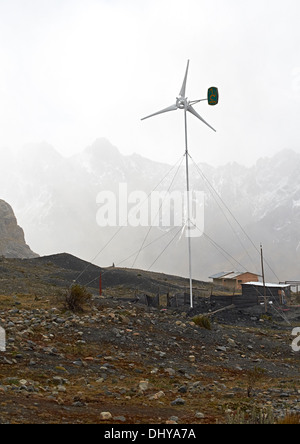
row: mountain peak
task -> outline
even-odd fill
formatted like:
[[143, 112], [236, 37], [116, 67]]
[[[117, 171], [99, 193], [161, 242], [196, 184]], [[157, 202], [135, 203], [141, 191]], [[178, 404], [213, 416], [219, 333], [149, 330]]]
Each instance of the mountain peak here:
[[120, 153], [117, 147], [114, 146], [108, 139], [104, 138], [98, 138], [91, 144], [93, 145], [88, 146], [85, 151], [86, 152], [91, 155], [97, 157], [104, 156], [106, 160], [112, 159], [118, 157], [120, 157]]

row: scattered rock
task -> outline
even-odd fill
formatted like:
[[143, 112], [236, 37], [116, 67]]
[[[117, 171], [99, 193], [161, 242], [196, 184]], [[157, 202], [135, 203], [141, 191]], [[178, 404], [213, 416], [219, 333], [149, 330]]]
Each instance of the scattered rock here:
[[165, 393], [162, 391], [159, 392], [149, 397], [149, 400], [158, 400], [164, 397], [165, 397]]
[[139, 384], [139, 388], [141, 392], [144, 392], [148, 390], [149, 388], [149, 381], [141, 381]]
[[117, 422], [122, 422], [122, 423], [126, 422], [126, 418], [123, 416], [116, 416], [118, 417], [113, 417], [113, 420]]
[[[242, 397], [246, 396], [247, 372], [257, 366], [265, 368], [264, 380], [252, 389], [253, 402], [270, 407], [277, 418], [285, 415], [285, 411], [300, 412], [300, 403], [298, 382], [299, 368], [298, 356], [290, 352], [291, 331], [280, 325], [276, 327], [276, 336], [269, 324], [267, 332], [262, 325], [246, 326], [221, 324], [215, 323], [210, 331], [195, 327], [188, 313], [183, 324], [181, 310], [160, 311], [150, 308], [144, 309], [119, 299], [108, 298], [98, 299], [99, 309], [91, 308], [86, 312], [75, 314], [49, 306], [49, 301], [25, 303], [21, 295], [16, 299], [11, 298], [9, 309], [1, 305], [0, 322], [7, 331], [7, 352], [0, 355], [1, 376], [0, 385], [1, 404], [0, 423], [7, 421], [9, 410], [15, 409], [11, 417], [38, 420], [55, 421], [55, 409], [49, 409], [56, 406], [60, 420], [67, 421], [75, 416], [80, 423], [87, 416], [89, 421], [103, 421], [121, 423], [134, 422], [137, 416], [141, 421], [149, 420], [163, 424], [178, 424], [180, 418], [164, 413], [172, 406], [182, 413], [182, 420], [208, 420], [212, 416], [221, 422], [226, 419], [218, 408], [213, 409], [217, 399], [234, 409]], [[121, 408], [115, 417], [109, 412], [99, 413], [101, 404], [103, 409], [113, 405]], [[268, 387], [268, 381], [278, 381], [277, 387]], [[206, 400], [211, 400], [208, 414], [206, 410]], [[21, 306], [13, 305], [20, 300]], [[151, 418], [147, 416], [151, 410]]]
[[169, 376], [175, 376], [176, 372], [175, 370], [171, 368], [167, 368], [166, 370], [165, 368], [165, 372], [169, 374]]
[[171, 406], [181, 406], [185, 405], [185, 401], [181, 398], [179, 398], [175, 399], [175, 400], [171, 402]]
[[112, 414], [109, 412], [101, 412], [100, 416], [100, 420], [103, 421], [108, 421], [112, 419]]

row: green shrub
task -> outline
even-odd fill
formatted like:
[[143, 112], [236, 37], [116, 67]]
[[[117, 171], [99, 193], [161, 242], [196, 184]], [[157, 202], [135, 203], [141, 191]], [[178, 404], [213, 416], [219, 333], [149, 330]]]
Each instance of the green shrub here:
[[247, 375], [248, 384], [247, 387], [247, 394], [249, 398], [251, 397], [254, 389], [259, 382], [264, 378], [266, 371], [266, 370], [256, 366], [255, 365], [254, 369], [248, 370]]
[[212, 329], [212, 325], [210, 320], [207, 316], [203, 316], [200, 315], [196, 316], [192, 319], [195, 324], [200, 327], [205, 329], [210, 330]]
[[75, 312], [83, 312], [84, 310], [84, 305], [91, 302], [91, 295], [86, 289], [86, 288], [76, 284], [77, 285], [73, 285], [66, 295], [65, 301], [67, 309], [72, 311]]

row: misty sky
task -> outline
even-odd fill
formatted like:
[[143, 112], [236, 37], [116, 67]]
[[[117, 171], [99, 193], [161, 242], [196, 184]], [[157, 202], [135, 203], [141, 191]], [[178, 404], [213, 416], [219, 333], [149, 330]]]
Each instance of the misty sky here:
[[220, 103], [218, 107], [209, 107], [204, 101], [194, 107], [219, 132], [215, 133], [189, 115], [189, 143], [191, 153], [195, 160], [218, 164], [234, 160], [249, 165], [262, 156], [269, 156], [284, 148], [290, 148], [300, 152], [299, 122], [300, 118], [300, 0], [30, 0], [0, 0], [0, 146], [2, 151], [18, 148], [28, 143], [47, 141], [61, 153], [68, 156], [83, 149], [99, 137], [106, 137], [125, 154], [137, 153], [156, 160], [174, 164], [184, 151], [183, 113], [179, 111], [141, 122], [141, 118], [174, 103], [181, 87], [187, 60], [191, 61], [187, 92], [189, 99], [205, 98], [208, 86], [218, 86], [220, 91]]

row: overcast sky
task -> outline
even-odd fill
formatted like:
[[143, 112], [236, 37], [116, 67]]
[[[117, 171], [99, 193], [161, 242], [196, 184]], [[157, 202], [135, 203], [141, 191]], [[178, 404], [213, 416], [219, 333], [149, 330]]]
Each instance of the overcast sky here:
[[180, 110], [141, 122], [141, 118], [174, 103], [182, 84], [188, 58], [191, 62], [187, 90], [189, 99], [205, 98], [209, 86], [218, 86], [220, 91], [220, 105], [211, 108], [205, 102], [195, 105], [198, 112], [217, 130], [216, 134], [190, 114], [189, 119], [189, 139], [190, 151], [195, 160], [219, 165], [234, 160], [249, 166], [259, 157], [272, 155], [282, 149], [291, 148], [300, 152], [299, 122], [300, 118], [300, 0], [17, 0], [0, 0], [0, 150], [17, 148], [27, 143], [48, 142], [64, 155], [71, 155], [83, 149], [99, 137], [106, 137], [124, 154], [136, 153], [157, 160], [174, 164], [184, 151], [183, 114]]

